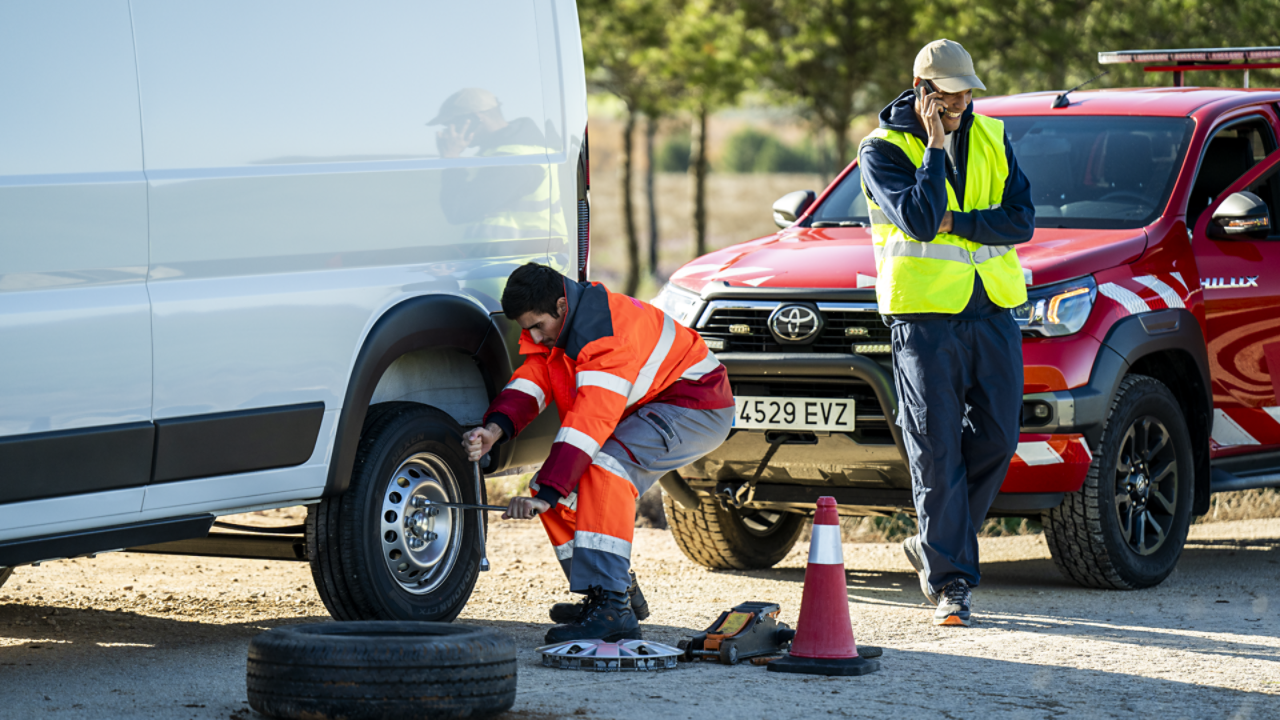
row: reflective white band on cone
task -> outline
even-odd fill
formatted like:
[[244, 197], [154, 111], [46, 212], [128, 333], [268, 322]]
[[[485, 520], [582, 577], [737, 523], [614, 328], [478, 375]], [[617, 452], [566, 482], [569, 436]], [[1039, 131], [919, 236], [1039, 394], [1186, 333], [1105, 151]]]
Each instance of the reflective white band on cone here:
[[839, 525], [814, 524], [812, 528], [811, 543], [808, 564], [844, 565], [842, 550], [840, 529]]

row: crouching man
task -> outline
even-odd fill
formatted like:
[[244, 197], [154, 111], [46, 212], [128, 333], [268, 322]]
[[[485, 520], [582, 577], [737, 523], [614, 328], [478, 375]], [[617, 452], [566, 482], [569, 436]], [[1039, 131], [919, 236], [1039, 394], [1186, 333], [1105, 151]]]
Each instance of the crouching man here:
[[732, 423], [734, 402], [725, 370], [696, 333], [644, 302], [611, 292], [599, 283], [574, 282], [548, 267], [529, 262], [512, 273], [502, 297], [503, 311], [521, 326], [520, 351], [526, 360], [486, 412], [483, 425], [463, 437], [471, 460], [478, 460], [498, 442], [516, 436], [554, 399], [562, 424], [545, 462], [531, 485], [531, 496], [514, 498], [503, 518], [540, 518], [574, 592], [586, 596], [581, 602], [555, 604], [550, 613], [556, 625], [545, 634], [548, 643], [588, 639], [641, 639], [639, 623], [649, 612], [630, 569], [636, 498], [666, 473], [693, 462], [717, 448], [726, 439]]

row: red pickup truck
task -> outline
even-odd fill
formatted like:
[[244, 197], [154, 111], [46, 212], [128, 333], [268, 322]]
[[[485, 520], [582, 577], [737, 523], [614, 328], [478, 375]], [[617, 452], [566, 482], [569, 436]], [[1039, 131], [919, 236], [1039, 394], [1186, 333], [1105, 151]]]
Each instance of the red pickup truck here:
[[[1041, 519], [1054, 559], [1065, 574], [1086, 587], [1137, 588], [1158, 584], [1174, 569], [1193, 516], [1207, 512], [1212, 492], [1280, 485], [1280, 237], [1270, 223], [1280, 208], [1280, 91], [1173, 87], [1072, 93], [1063, 107], [1052, 92], [978, 99], [974, 110], [1003, 120], [1020, 164], [1030, 180], [1037, 215], [1034, 239], [1018, 248], [1031, 299], [1013, 312], [1023, 331], [1025, 375], [1022, 439], [991, 514]], [[912, 511], [910, 484], [898, 429], [888, 330], [875, 310], [875, 265], [859, 168], [854, 162], [824, 192], [792, 192], [773, 205], [780, 232], [701, 256], [677, 271], [655, 302], [702, 334], [728, 370], [738, 407], [735, 431], [717, 452], [665, 479], [668, 517], [677, 541], [690, 558], [711, 568], [758, 568], [773, 565], [791, 549], [819, 495], [834, 496], [846, 516]]]

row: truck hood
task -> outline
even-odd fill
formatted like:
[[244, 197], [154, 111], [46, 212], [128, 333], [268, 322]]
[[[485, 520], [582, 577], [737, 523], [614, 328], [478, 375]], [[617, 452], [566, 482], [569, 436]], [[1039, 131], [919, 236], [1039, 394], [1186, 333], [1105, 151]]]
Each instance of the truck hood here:
[[[671, 282], [699, 293], [710, 283], [723, 282], [736, 287], [789, 288], [867, 288], [875, 286], [876, 274], [870, 231], [864, 228], [791, 229], [709, 253], [681, 267], [671, 278]], [[1132, 262], [1142, 254], [1148, 240], [1143, 229], [1113, 230], [1059, 229], [1037, 229], [1031, 242], [1018, 246], [1019, 262], [1031, 273], [1031, 285], [1044, 285], [1085, 275]]]

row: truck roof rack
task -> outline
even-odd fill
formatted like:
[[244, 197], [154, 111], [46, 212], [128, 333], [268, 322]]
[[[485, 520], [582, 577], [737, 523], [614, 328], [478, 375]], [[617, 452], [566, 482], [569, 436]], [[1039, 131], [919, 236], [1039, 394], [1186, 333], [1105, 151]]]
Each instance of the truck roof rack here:
[[1280, 61], [1280, 46], [1262, 47], [1168, 49], [1160, 50], [1129, 50], [1098, 53], [1098, 62], [1102, 64], [1175, 63], [1171, 65], [1148, 65], [1143, 69], [1147, 72], [1172, 72], [1174, 76], [1174, 87], [1183, 87], [1183, 73], [1189, 71], [1230, 70], [1242, 70], [1244, 74], [1244, 88], [1249, 88], [1249, 71], [1253, 69], [1269, 69], [1280, 68], [1280, 62], [1256, 62], [1264, 60]]

